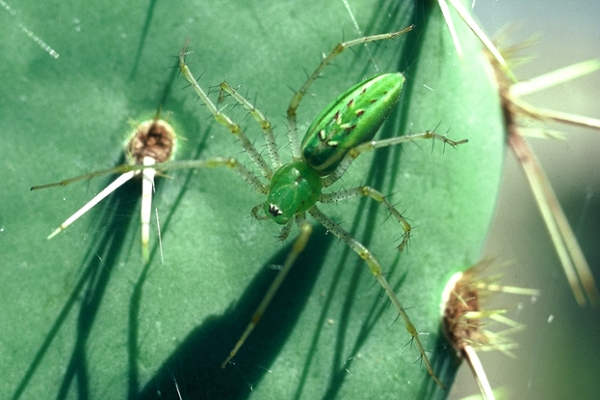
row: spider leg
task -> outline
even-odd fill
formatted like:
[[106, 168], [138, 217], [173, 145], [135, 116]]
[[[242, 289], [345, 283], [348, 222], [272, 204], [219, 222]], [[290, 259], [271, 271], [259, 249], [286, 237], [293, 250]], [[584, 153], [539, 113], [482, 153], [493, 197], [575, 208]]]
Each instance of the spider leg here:
[[[275, 170], [281, 166], [282, 162], [277, 149], [277, 146], [273, 132], [271, 122], [266, 118], [262, 112], [255, 107], [255, 105], [250, 102], [226, 82], [222, 82], [220, 85], [221, 90], [226, 92], [232, 96], [238, 103], [242, 104], [245, 108], [259, 124], [264, 134], [267, 147], [272, 164]], [[270, 175], [265, 178], [270, 179]]]
[[373, 140], [359, 145], [350, 150], [344, 157], [336, 169], [336, 170], [322, 179], [323, 187], [328, 187], [337, 181], [346, 171], [350, 165], [360, 154], [380, 148], [398, 145], [416, 140], [431, 139], [440, 141], [453, 147], [466, 143], [466, 139], [456, 141], [449, 139], [445, 136], [437, 134], [432, 131], [427, 131], [421, 133], [405, 135], [381, 140]]
[[225, 360], [221, 365], [222, 369], [226, 367], [236, 354], [250, 334], [259, 322], [277, 291], [281, 285], [297, 258], [305, 248], [312, 233], [312, 226], [306, 220], [303, 215], [296, 215], [296, 221], [300, 228], [300, 233], [298, 237], [295, 241], [290, 252], [287, 257], [281, 269], [275, 278], [252, 317], [245, 330]]
[[269, 179], [272, 175], [272, 171], [264, 159], [256, 149], [239, 125], [231, 120], [228, 116], [222, 113], [210, 99], [204, 90], [200, 86], [192, 74], [185, 61], [185, 57], [187, 54], [187, 48], [184, 47], [179, 56], [179, 65], [180, 71], [202, 101], [205, 104], [216, 121], [228, 128], [231, 133], [239, 140], [244, 150], [259, 169], [265, 178]]
[[407, 243], [410, 237], [411, 226], [402, 215], [385, 197], [382, 193], [368, 186], [362, 186], [346, 190], [341, 190], [333, 193], [321, 194], [319, 201], [322, 203], [329, 203], [341, 201], [357, 197], [368, 197], [384, 205], [390, 213], [401, 225], [404, 232], [402, 241], [398, 247], [398, 251], [402, 251]]
[[419, 338], [417, 329], [411, 321], [403, 306], [397, 297], [394, 291], [383, 274], [382, 268], [374, 255], [362, 244], [355, 239], [339, 225], [321, 212], [315, 205], [307, 211], [328, 230], [341, 240], [345, 242], [358, 256], [366, 262], [369, 268], [386, 293], [392, 303], [405, 324], [407, 330], [411, 336], [419, 351], [421, 357], [431, 378], [442, 388], [446, 388], [437, 377], [434, 372], [423, 346]]
[[[264, 194], [268, 194], [269, 185], [262, 183], [257, 175], [248, 169], [236, 159], [231, 157], [212, 157], [207, 159], [197, 160], [191, 160], [175, 161], [155, 164], [155, 169], [162, 171], [184, 169], [198, 169], [224, 167], [231, 169], [239, 175], [259, 193]], [[135, 166], [129, 166], [129, 169], [134, 170], [143, 169], [143, 166], [133, 165]]]

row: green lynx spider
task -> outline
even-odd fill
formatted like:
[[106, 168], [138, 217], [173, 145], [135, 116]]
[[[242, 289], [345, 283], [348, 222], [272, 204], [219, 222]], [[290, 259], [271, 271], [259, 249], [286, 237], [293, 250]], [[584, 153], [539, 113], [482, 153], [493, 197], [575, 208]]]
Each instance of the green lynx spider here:
[[397, 32], [365, 37], [338, 44], [322, 61], [292, 98], [287, 111], [289, 140], [291, 145], [293, 162], [283, 163], [279, 155], [270, 123], [264, 115], [227, 83], [221, 83], [220, 88], [246, 108], [263, 129], [273, 169], [270, 167], [239, 126], [217, 108], [197, 82], [186, 63], [186, 47], [181, 51], [179, 59], [181, 72], [217, 121], [228, 128], [240, 142], [244, 150], [269, 183], [263, 183], [260, 178], [235, 159], [227, 157], [215, 157], [202, 160], [184, 161], [165, 164], [165, 168], [212, 168], [222, 166], [231, 168], [258, 192], [267, 196], [266, 201], [252, 209], [252, 215], [259, 219], [271, 219], [284, 226], [279, 237], [283, 240], [290, 234], [294, 220], [299, 227], [300, 233], [281, 269], [236, 345], [222, 365], [223, 368], [230, 362], [258, 322], [296, 259], [303, 250], [312, 232], [312, 228], [306, 219], [306, 211], [328, 230], [345, 243], [365, 261], [404, 321], [407, 329], [419, 350], [428, 372], [439, 386], [444, 387], [435, 375], [418, 336], [418, 332], [383, 274], [382, 268], [374, 255], [340, 226], [318, 209], [316, 203], [331, 203], [357, 197], [368, 197], [383, 204], [400, 224], [404, 232], [404, 237], [398, 248], [402, 250], [409, 238], [411, 227], [401, 214], [379, 191], [367, 186], [323, 194], [322, 189], [330, 186], [342, 176], [355, 158], [365, 152], [418, 139], [437, 139], [454, 146], [467, 141], [452, 141], [431, 131], [376, 141], [372, 139], [399, 98], [405, 78], [401, 73], [380, 74], [354, 85], [326, 107], [310, 126], [303, 140], [299, 142], [296, 125], [296, 114], [301, 101], [310, 86], [320, 75], [323, 69], [346, 48], [364, 43], [393, 38], [413, 29], [412, 26]]
[[[252, 215], [258, 219], [271, 219], [283, 226], [279, 239], [284, 240], [289, 236], [295, 220], [300, 232], [281, 269], [259, 305], [242, 335], [222, 365], [223, 369], [229, 363], [258, 323], [293, 264], [306, 245], [312, 232], [312, 226], [305, 220], [307, 212], [330, 232], [348, 245], [367, 265], [395, 307], [417, 347], [429, 374], [440, 387], [445, 388], [435, 374], [418, 336], [418, 332], [384, 275], [377, 258], [362, 244], [335, 222], [320, 211], [315, 203], [333, 203], [357, 197], [368, 197], [384, 205], [401, 226], [404, 233], [398, 249], [402, 251], [409, 239], [411, 226], [394, 206], [376, 189], [366, 186], [322, 194], [322, 189], [330, 186], [340, 179], [354, 160], [362, 153], [419, 139], [436, 139], [454, 147], [467, 141], [454, 141], [430, 131], [380, 140], [372, 139], [398, 101], [405, 79], [401, 73], [383, 73], [356, 84], [341, 94], [323, 110], [311, 125], [301, 143], [298, 137], [296, 119], [297, 110], [308, 89], [330, 63], [348, 47], [393, 38], [414, 29], [410, 26], [397, 32], [363, 37], [338, 44], [322, 61], [292, 98], [287, 111], [288, 135], [292, 151], [292, 162], [285, 163], [281, 160], [270, 123], [263, 114], [226, 82], [220, 84], [221, 91], [231, 96], [249, 112], [263, 130], [272, 167], [265, 160], [240, 127], [217, 108], [197, 82], [186, 63], [187, 46], [183, 48], [179, 56], [179, 70], [216, 120], [230, 130], [268, 183], [263, 183], [261, 178], [233, 157], [213, 157], [205, 159], [158, 163], [152, 166], [157, 171], [180, 169], [226, 167], [232, 169], [259, 193], [266, 195], [266, 200], [252, 209]], [[145, 165], [125, 165], [92, 174], [127, 172], [146, 169]]]

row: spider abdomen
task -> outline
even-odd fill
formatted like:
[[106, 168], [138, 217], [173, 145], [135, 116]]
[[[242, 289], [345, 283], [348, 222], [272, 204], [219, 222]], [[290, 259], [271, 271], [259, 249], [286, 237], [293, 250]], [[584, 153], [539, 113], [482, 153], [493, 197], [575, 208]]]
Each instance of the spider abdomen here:
[[302, 157], [305, 162], [321, 176], [325, 176], [333, 172], [349, 150], [372, 139], [387, 117], [399, 98], [405, 79], [403, 75], [399, 73], [386, 73], [374, 76], [349, 88], [327, 106], [312, 123], [303, 139], [301, 146]]

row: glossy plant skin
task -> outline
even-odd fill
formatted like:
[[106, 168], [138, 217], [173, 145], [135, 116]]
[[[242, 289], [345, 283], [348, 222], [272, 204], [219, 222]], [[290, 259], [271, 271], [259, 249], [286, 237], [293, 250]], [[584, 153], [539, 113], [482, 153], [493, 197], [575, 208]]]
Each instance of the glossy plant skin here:
[[[89, 397], [134, 398], [147, 381], [165, 378], [159, 388], [163, 394], [177, 382], [185, 399], [215, 393], [215, 376], [228, 378], [218, 386], [233, 399], [245, 396], [259, 398], [359, 398], [367, 387], [374, 397], [418, 398], [419, 383], [431, 381], [415, 359], [419, 356], [380, 289], [355, 253], [309, 218], [316, 231], [257, 328], [235, 360], [238, 366], [221, 370], [219, 366], [267, 289], [248, 280], [265, 277], [267, 287], [276, 273], [270, 265], [281, 265], [299, 231], [294, 228], [287, 242], [277, 243], [280, 224], [252, 221], [247, 212], [264, 199], [240, 181], [239, 175], [221, 171], [168, 171], [155, 199], [161, 219], [166, 266], [158, 257], [158, 241], [151, 240], [152, 273], [140, 283], [139, 230], [135, 223], [139, 211], [113, 206], [122, 223], [133, 220], [126, 234], [132, 248], [111, 259], [118, 249], [97, 250], [113, 227], [96, 211], [51, 242], [42, 240], [59, 221], [105, 186], [104, 178], [55, 190], [23, 194], [6, 203], [3, 224], [27, 226], [27, 238], [6, 230], [7, 247], [32, 249], [27, 258], [7, 254], [7, 266], [27, 262], [31, 268], [15, 276], [13, 268], [6, 268], [5, 293], [29, 293], [29, 302], [7, 302], [2, 314], [17, 322], [5, 333], [21, 351], [10, 355], [4, 387], [10, 393], [24, 374], [61, 306], [79, 271], [88, 269], [87, 252], [114, 271], [88, 339], [92, 350], [86, 358], [90, 371]], [[285, 110], [292, 94], [288, 88], [299, 89], [306, 78], [302, 68], [312, 69], [338, 40], [361, 36], [338, 3], [307, 5], [254, 3], [261, 11], [250, 17], [247, 1], [236, 12], [236, 19], [247, 36], [229, 37], [231, 9], [219, 4], [183, 5], [154, 19], [142, 52], [137, 50], [138, 38], [133, 33], [145, 18], [143, 6], [112, 16], [113, 6], [89, 10], [80, 35], [73, 36], [71, 18], [82, 10], [70, 10], [62, 24], [44, 24], [45, 32], [60, 30], [60, 36], [44, 36], [65, 58], [65, 46], [74, 52], [60, 64], [31, 58], [37, 51], [15, 40], [4, 84], [28, 95], [27, 108], [17, 98], [8, 105], [5, 132], [13, 132], [15, 147], [5, 147], [13, 166], [25, 161], [32, 168], [5, 175], [11, 188], [47, 182], [118, 164], [128, 118], [151, 119], [173, 61], [184, 40], [189, 37], [196, 53], [187, 57], [202, 86], [218, 85], [225, 78], [241, 88], [272, 121], [284, 162], [289, 162]], [[392, 250], [400, 236], [396, 222], [379, 203], [359, 199], [318, 206], [376, 254], [388, 279], [419, 330], [430, 358], [436, 348], [438, 285], [446, 269], [465, 259], [476, 260], [486, 233], [491, 202], [496, 193], [498, 170], [487, 144], [492, 117], [480, 113], [482, 76], [458, 61], [450, 40], [440, 41], [448, 29], [414, 20], [410, 9], [396, 12], [372, 3], [350, 0], [362, 32], [388, 32], [415, 21], [419, 32], [344, 54], [313, 86], [297, 112], [300, 137], [326, 104], [353, 84], [380, 72], [402, 71], [408, 77], [398, 106], [375, 139], [428, 130], [441, 122], [439, 131], [453, 137], [475, 139], [457, 151], [411, 144], [361, 155], [343, 177], [343, 185], [368, 184], [384, 193], [417, 227], [404, 254]], [[227, 154], [249, 164], [235, 142], [210, 115], [179, 78], [163, 107], [171, 113], [170, 121], [184, 138], [177, 158], [187, 160]], [[76, 328], [65, 322], [43, 359], [54, 367], [39, 366], [22, 398], [55, 394], [71, 351], [55, 344], [69, 344]], [[239, 107], [232, 113], [267, 157], [259, 131]], [[56, 139], [52, 148], [21, 154], [22, 142], [37, 143], [41, 131]], [[120, 317], [127, 314], [134, 283], [144, 289], [132, 326]], [[131, 330], [139, 335], [128, 365], [126, 335]], [[413, 39], [432, 37], [421, 46], [424, 52], [415, 54]], [[128, 40], [114, 41], [121, 25], [128, 27]], [[143, 54], [133, 81], [130, 74], [136, 54]], [[203, 345], [190, 351], [188, 338], [201, 338]], [[279, 22], [264, 29], [255, 17]], [[298, 274], [315, 276], [315, 286], [298, 278]], [[78, 112], [65, 116], [64, 110], [76, 103]], [[147, 385], [145, 393], [156, 395], [156, 385]], [[382, 312], [374, 315], [370, 303], [382, 306]], [[460, 95], [477, 93], [476, 103]], [[205, 336], [217, 317], [218, 329]], [[129, 370], [139, 373], [139, 381], [128, 377]], [[291, 289], [301, 286], [309, 299]], [[174, 31], [190, 16], [195, 20]], [[69, 315], [80, 312], [78, 302]], [[475, 79], [478, 87], [464, 85]], [[288, 306], [299, 304], [301, 312]]]
[[[284, 226], [279, 239], [286, 240], [295, 221], [300, 231], [279, 273], [267, 291], [246, 329], [222, 364], [223, 368], [230, 363], [260, 320], [295, 261], [307, 245], [313, 229], [306, 219], [307, 212], [327, 230], [350, 247], [367, 265], [396, 309], [413, 341], [429, 374], [439, 387], [445, 387], [435, 374], [419, 337], [419, 332], [410, 319], [394, 290], [385, 277], [378, 259], [371, 251], [337, 223], [317, 208], [317, 203], [335, 203], [357, 197], [367, 197], [384, 205], [400, 226], [403, 232], [398, 250], [403, 250], [410, 237], [411, 226], [397, 209], [377, 190], [368, 185], [322, 193], [322, 189], [330, 186], [341, 178], [352, 163], [360, 154], [382, 148], [422, 139], [434, 139], [454, 147], [468, 140], [454, 141], [430, 131], [393, 137], [381, 140], [372, 140], [398, 100], [405, 80], [401, 73], [380, 74], [351, 86], [327, 106], [312, 123], [300, 146], [296, 126], [296, 111], [305, 93], [326, 66], [346, 48], [370, 42], [390, 39], [412, 30], [411, 26], [400, 31], [364, 37], [340, 43], [324, 58], [299, 91], [294, 94], [288, 108], [288, 134], [292, 148], [292, 162], [282, 164], [269, 120], [225, 81], [220, 84], [221, 92], [229, 95], [245, 108], [262, 127], [271, 160], [272, 168], [246, 135], [242, 128], [216, 106], [195, 79], [186, 62], [187, 46], [179, 54], [179, 70], [216, 120], [230, 131], [240, 143], [245, 152], [268, 182], [264, 184], [260, 177], [233, 157], [211, 157], [205, 159], [158, 163], [152, 166], [157, 170], [196, 169], [225, 167], [234, 171], [259, 193], [267, 196], [266, 200], [251, 210], [256, 219], [271, 219]], [[143, 165], [125, 165], [93, 174], [144, 171], [147, 167]], [[258, 214], [261, 208], [265, 216]]]

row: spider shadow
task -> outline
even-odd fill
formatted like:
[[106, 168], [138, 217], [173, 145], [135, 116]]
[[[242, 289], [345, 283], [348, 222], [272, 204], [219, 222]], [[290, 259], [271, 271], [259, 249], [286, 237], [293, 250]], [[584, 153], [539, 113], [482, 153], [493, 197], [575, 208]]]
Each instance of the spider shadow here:
[[[72, 352], [66, 366], [56, 397], [58, 399], [66, 398], [75, 380], [78, 398], [84, 399], [89, 397], [89, 376], [86, 347], [89, 338], [103, 298], [114, 268], [117, 264], [125, 243], [130, 223], [138, 208], [140, 188], [140, 181], [130, 181], [115, 191], [103, 206], [100, 217], [94, 218], [95, 228], [90, 229], [95, 233], [91, 242], [95, 244], [89, 248], [83, 258], [81, 275], [55, 321], [14, 393], [12, 398], [17, 399], [22, 395], [69, 316], [74, 307], [80, 306], [76, 317], [75, 341]], [[123, 154], [115, 165], [122, 165], [125, 160]], [[112, 175], [109, 181], [113, 181], [118, 175]]]
[[323, 227], [315, 227], [314, 233], [272, 301], [270, 306], [231, 364], [222, 370], [221, 364], [237, 340], [277, 273], [271, 266], [282, 264], [291, 249], [292, 243], [287, 245], [262, 266], [236, 304], [231, 306], [223, 315], [210, 317], [187, 336], [139, 393], [138, 399], [180, 399], [180, 394], [184, 398], [223, 399], [241, 399], [249, 396], [253, 385], [258, 384], [269, 372], [268, 368], [284, 346], [309, 298], [328, 249], [333, 239], [333, 235], [326, 235]]
[[[140, 179], [133, 179], [119, 188], [100, 204], [100, 212], [96, 209], [90, 211], [92, 223], [88, 229], [90, 236], [90, 245], [79, 263], [80, 275], [71, 292], [11, 397], [15, 400], [21, 398], [49, 351], [55, 340], [61, 335], [60, 331], [68, 322], [74, 308], [77, 315], [75, 319], [74, 346], [69, 358], [65, 363], [66, 367], [55, 398], [60, 399], [70, 396], [72, 388], [76, 388], [78, 398], [85, 399], [90, 397], [88, 362], [86, 346], [94, 331], [94, 325], [114, 269], [129, 256], [122, 251], [130, 252], [130, 237], [128, 233], [132, 228], [132, 222], [139, 219], [141, 184]], [[205, 131], [195, 149], [195, 156], [199, 157], [204, 150], [206, 140], [211, 130], [210, 126]], [[178, 207], [173, 207], [165, 224], [160, 229], [164, 235], [168, 230], [168, 221]], [[159, 194], [164, 180], [159, 179], [155, 181], [155, 192]], [[125, 164], [125, 156], [121, 155], [113, 165], [117, 166]], [[200, 130], [193, 124], [188, 124], [188, 131]], [[109, 177], [106, 182], [112, 182], [120, 175], [114, 174]], [[168, 94], [169, 84], [163, 94], [163, 102]], [[133, 375], [130, 368], [130, 382]], [[180, 198], [185, 192], [185, 188], [181, 193]], [[170, 98], [172, 104], [177, 102]], [[136, 394], [138, 386], [134, 387]]]

